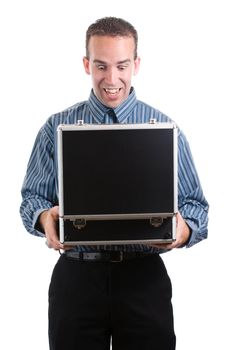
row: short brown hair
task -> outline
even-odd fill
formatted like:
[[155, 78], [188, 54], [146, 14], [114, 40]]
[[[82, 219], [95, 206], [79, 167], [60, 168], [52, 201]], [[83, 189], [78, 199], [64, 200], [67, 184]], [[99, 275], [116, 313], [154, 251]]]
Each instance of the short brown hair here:
[[133, 37], [135, 44], [134, 58], [136, 59], [137, 58], [137, 54], [138, 36], [136, 29], [128, 22], [122, 19], [123, 18], [109, 17], [105, 17], [100, 19], [99, 19], [88, 27], [86, 34], [86, 55], [88, 59], [89, 57], [89, 52], [88, 48], [89, 42], [91, 37], [95, 35], [100, 36], [111, 36], [116, 37], [114, 36], [129, 37]]

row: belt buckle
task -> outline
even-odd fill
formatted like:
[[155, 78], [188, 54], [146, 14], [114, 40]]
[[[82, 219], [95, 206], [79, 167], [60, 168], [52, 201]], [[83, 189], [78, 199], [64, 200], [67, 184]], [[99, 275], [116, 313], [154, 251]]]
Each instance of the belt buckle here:
[[111, 256], [110, 262], [114, 263], [118, 263], [123, 261], [124, 257], [124, 253], [121, 251], [115, 251], [117, 252], [113, 252], [112, 251]]

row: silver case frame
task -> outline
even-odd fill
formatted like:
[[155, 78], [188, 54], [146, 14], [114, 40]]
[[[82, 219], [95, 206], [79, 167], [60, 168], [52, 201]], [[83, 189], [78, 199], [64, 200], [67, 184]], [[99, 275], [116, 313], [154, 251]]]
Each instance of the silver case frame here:
[[[175, 123], [157, 122], [152, 119], [149, 123], [133, 124], [86, 124], [80, 121], [76, 124], [60, 124], [57, 129], [58, 151], [58, 177], [59, 199], [59, 238], [61, 243], [72, 245], [97, 245], [103, 244], [107, 245], [130, 244], [142, 243], [145, 244], [156, 243], [163, 244], [175, 241], [176, 237], [176, 215], [178, 212], [178, 161], [177, 157], [178, 145], [178, 129]], [[163, 213], [125, 214], [86, 215], [64, 215], [63, 177], [63, 131], [72, 131], [93, 130], [91, 131], [106, 130], [143, 129], [152, 129], [173, 129], [173, 168], [174, 172], [173, 176], [174, 180], [174, 213]], [[172, 236], [168, 239], [149, 239], [136, 240], [132, 239], [128, 240], [104, 240], [70, 241], [66, 242], [64, 225], [65, 221], [72, 221], [73, 223], [77, 220], [81, 222], [81, 227], [76, 229], [82, 229], [82, 222], [87, 223], [88, 221], [117, 220], [138, 220], [147, 219], [151, 221], [157, 220], [171, 218], [172, 222]]]

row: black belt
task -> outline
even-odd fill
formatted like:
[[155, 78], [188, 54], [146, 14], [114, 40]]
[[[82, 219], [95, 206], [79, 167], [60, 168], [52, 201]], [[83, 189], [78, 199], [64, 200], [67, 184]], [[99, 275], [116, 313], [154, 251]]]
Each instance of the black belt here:
[[68, 251], [64, 253], [68, 258], [70, 258], [81, 261], [85, 261], [116, 262], [122, 262], [126, 260], [129, 260], [141, 257], [145, 257], [150, 255], [150, 254], [142, 252], [131, 252], [113, 251], [93, 252], [80, 252]]

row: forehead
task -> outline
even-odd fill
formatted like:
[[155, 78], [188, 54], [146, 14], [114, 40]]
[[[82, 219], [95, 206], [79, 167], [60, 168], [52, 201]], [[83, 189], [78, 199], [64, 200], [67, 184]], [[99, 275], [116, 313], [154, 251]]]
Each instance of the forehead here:
[[88, 49], [89, 47], [89, 53], [90, 59], [96, 59], [104, 61], [109, 60], [114, 61], [118, 61], [128, 59], [133, 60], [134, 56], [135, 44], [133, 37], [114, 36], [116, 37], [108, 36], [99, 36], [95, 35], [90, 38]]

